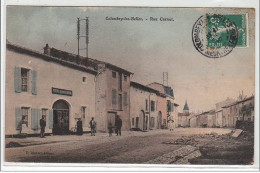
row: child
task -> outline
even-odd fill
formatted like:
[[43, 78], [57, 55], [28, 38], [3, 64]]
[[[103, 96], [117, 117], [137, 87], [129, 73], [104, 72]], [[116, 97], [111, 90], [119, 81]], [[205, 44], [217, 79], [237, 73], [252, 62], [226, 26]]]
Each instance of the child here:
[[113, 132], [111, 121], [108, 125], [109, 135], [109, 137], [111, 137]]

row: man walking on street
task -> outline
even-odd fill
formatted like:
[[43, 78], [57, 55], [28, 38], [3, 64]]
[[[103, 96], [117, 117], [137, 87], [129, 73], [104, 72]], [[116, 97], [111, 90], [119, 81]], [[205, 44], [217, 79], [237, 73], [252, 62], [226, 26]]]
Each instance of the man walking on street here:
[[96, 128], [96, 121], [95, 123], [94, 118], [93, 116], [90, 122], [89, 122], [91, 130], [91, 136], [95, 136]]
[[121, 118], [117, 115], [115, 123], [117, 134], [116, 136], [120, 135], [121, 137], [121, 132], [122, 122]]
[[40, 120], [40, 125], [41, 129], [40, 136], [42, 138], [44, 138], [44, 134], [46, 125], [45, 117], [43, 115], [42, 118]]

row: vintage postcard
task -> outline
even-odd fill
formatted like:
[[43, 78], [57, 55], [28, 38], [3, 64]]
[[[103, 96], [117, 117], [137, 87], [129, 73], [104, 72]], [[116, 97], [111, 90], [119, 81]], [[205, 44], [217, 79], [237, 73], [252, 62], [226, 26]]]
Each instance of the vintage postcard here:
[[258, 124], [257, 88], [256, 71], [259, 67], [256, 63], [256, 8], [200, 7], [165, 7], [95, 6], [51, 6], [5, 5], [5, 31], [2, 43], [4, 53], [2, 57], [4, 78], [4, 97], [2, 110], [3, 136], [3, 166], [38, 166], [78, 164], [85, 166], [96, 164], [109, 166], [130, 164], [136, 166], [161, 166], [174, 167], [191, 165], [223, 167], [236, 166], [240, 168], [256, 167], [259, 163], [255, 136], [259, 134], [255, 129]]

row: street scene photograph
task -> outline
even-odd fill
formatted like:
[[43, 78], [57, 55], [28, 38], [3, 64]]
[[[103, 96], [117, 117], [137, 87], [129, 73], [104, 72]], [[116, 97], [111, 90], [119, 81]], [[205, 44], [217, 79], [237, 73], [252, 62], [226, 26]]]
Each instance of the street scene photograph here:
[[4, 79], [5, 94], [4, 99], [4, 164], [17, 163], [74, 163], [172, 165], [232, 165], [253, 166], [255, 162], [255, 122], [256, 118], [255, 91], [255, 8], [170, 8], [128, 7], [99, 7], [25, 6], [8, 5], [6, 10], [5, 60]]

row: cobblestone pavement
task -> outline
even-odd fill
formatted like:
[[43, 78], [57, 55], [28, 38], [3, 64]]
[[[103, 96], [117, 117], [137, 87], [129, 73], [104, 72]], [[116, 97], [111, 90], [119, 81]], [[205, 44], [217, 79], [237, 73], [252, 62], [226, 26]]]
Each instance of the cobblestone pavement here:
[[[34, 137], [22, 139], [6, 138], [6, 145], [12, 143], [17, 143], [24, 147], [6, 148], [5, 151], [5, 161], [10, 162], [42, 162], [65, 163], [71, 162], [74, 163], [146, 163], [144, 162], [155, 163], [149, 161], [170, 153], [184, 151], [188, 154], [182, 154], [183, 158], [177, 158], [177, 163], [187, 163], [187, 158], [198, 156], [200, 155], [193, 146], [185, 146], [194, 151], [194, 152], [187, 153], [187, 149], [181, 149], [184, 145], [166, 145], [165, 142], [177, 139], [183, 136], [197, 134], [203, 134], [214, 133], [223, 134], [230, 133], [231, 129], [209, 129], [179, 128], [171, 132], [167, 130], [154, 130], [147, 132], [135, 132], [131, 131], [123, 132], [123, 136], [116, 136], [108, 137], [108, 134], [102, 133], [98, 133], [96, 136], [92, 137], [88, 134], [84, 134], [83, 136], [50, 136], [43, 138]], [[169, 163], [176, 161], [172, 160]]]

